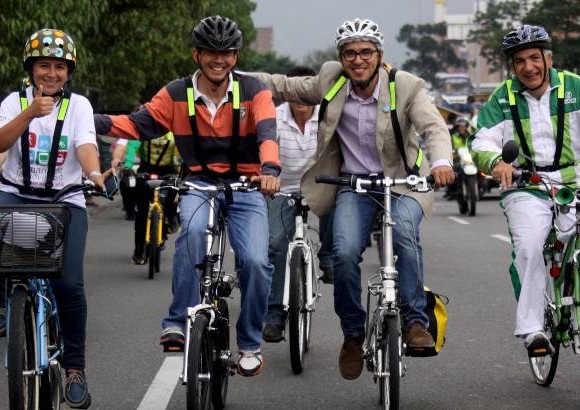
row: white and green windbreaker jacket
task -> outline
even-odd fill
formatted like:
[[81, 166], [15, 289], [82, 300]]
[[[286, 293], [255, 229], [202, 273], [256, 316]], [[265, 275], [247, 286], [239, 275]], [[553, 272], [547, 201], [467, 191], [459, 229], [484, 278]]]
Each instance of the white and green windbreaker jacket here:
[[554, 182], [561, 183], [576, 187], [580, 182], [580, 76], [566, 71], [561, 72], [551, 68], [550, 73], [550, 87], [541, 98], [537, 99], [529, 94], [515, 76], [503, 82], [493, 93], [478, 114], [477, 132], [470, 138], [470, 147], [475, 162], [479, 169], [489, 174], [491, 170], [500, 159], [503, 144], [509, 140], [515, 140], [520, 147], [520, 156], [513, 165], [525, 167], [526, 162], [521, 152], [521, 143], [514, 126], [510, 107], [508, 87], [512, 89], [512, 103], [516, 104], [525, 139], [530, 151], [531, 158], [537, 167], [552, 167], [557, 145], [556, 141], [558, 117], [558, 97], [563, 98], [564, 103], [563, 140], [560, 160], [558, 166], [546, 171]]

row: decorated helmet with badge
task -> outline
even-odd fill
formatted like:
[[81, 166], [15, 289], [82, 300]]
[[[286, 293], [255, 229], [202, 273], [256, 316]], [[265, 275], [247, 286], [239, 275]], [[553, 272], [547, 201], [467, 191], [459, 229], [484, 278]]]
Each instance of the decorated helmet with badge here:
[[42, 57], [64, 59], [69, 67], [69, 76], [75, 68], [77, 59], [76, 52], [76, 48], [72, 39], [66, 32], [56, 29], [45, 28], [35, 32], [28, 38], [24, 47], [23, 58], [23, 66], [28, 73], [32, 70], [32, 66], [35, 60]]

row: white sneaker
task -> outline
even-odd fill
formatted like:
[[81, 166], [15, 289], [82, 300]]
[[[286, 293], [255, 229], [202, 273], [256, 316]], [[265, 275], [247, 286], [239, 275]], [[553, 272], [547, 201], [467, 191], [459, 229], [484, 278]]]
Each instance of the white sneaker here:
[[554, 348], [546, 334], [542, 331], [538, 331], [526, 335], [524, 341], [524, 345], [528, 352], [528, 357], [539, 357], [549, 355], [554, 353]]
[[239, 351], [239, 358], [237, 368], [238, 374], [248, 377], [252, 377], [258, 375], [262, 371], [264, 364], [264, 360], [262, 355], [260, 351], [253, 352], [249, 351]]

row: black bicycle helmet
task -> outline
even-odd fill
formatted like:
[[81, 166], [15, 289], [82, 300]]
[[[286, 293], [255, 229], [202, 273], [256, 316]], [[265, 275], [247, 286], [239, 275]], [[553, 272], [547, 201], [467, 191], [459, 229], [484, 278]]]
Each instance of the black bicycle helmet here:
[[551, 39], [544, 27], [533, 25], [523, 25], [504, 36], [502, 42], [502, 50], [506, 56], [510, 57], [517, 52], [526, 49], [532, 48], [551, 49]]
[[242, 43], [242, 34], [235, 22], [227, 18], [217, 15], [204, 18], [199, 23], [193, 30], [192, 39], [193, 45], [197, 48], [225, 51], [230, 50], [240, 50]]

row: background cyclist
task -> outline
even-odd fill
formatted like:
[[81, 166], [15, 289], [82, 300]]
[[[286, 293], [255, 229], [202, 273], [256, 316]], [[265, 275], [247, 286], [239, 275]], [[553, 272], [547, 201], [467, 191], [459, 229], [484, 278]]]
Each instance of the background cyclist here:
[[[138, 150], [140, 161], [137, 173], [153, 174], [160, 178], [171, 175], [178, 175], [181, 160], [176, 146], [173, 134], [169, 132], [159, 138], [141, 142]], [[135, 246], [132, 258], [133, 263], [140, 265], [146, 264], [147, 260], [145, 253], [145, 234], [149, 204], [153, 196], [153, 192], [146, 183], [147, 178], [137, 178], [134, 192], [137, 211], [134, 224], [135, 234]], [[163, 191], [163, 207], [170, 232], [175, 232], [180, 228], [177, 219], [177, 213], [175, 203], [176, 191]], [[127, 139], [119, 139], [117, 145], [121, 147], [129, 143]], [[117, 153], [115, 151], [114, 156], [115, 162]], [[164, 236], [168, 233], [164, 231]]]
[[[113, 116], [99, 115], [95, 117], [97, 129], [100, 133], [121, 137], [126, 136], [148, 140], [172, 131], [180, 154], [189, 172], [186, 178], [207, 181], [218, 179], [237, 180], [241, 174], [260, 184], [262, 193], [269, 195], [280, 189], [278, 175], [281, 168], [276, 140], [275, 108], [272, 101], [272, 95], [261, 82], [233, 71], [237, 62], [242, 41], [242, 34], [233, 20], [218, 16], [211, 16], [201, 20], [192, 33], [193, 46], [192, 55], [199, 68], [193, 75], [173, 81], [160, 90], [143, 109], [128, 116]], [[260, 350], [262, 325], [267, 309], [267, 302], [273, 268], [268, 259], [268, 220], [266, 200], [260, 192], [233, 192], [234, 204], [227, 204], [223, 196], [219, 197], [220, 209], [227, 214], [230, 242], [235, 252], [241, 291], [241, 308], [237, 326], [237, 342], [239, 350], [238, 372], [245, 376], [256, 376], [263, 368], [263, 357]], [[199, 274], [193, 267], [202, 261], [205, 248], [203, 234], [207, 221], [207, 202], [202, 194], [194, 192], [180, 196], [180, 216], [182, 229], [177, 239], [173, 268], [173, 299], [167, 316], [162, 323], [163, 330], [160, 342], [164, 345], [183, 349], [186, 308], [199, 303]], [[187, 90], [193, 86], [195, 115], [189, 118]], [[240, 109], [233, 112], [234, 80], [239, 84]], [[236, 133], [233, 118], [234, 113], [239, 116], [239, 128]], [[236, 144], [238, 148], [233, 153], [230, 148]]]
[[[550, 179], [556, 187], [562, 184], [578, 185], [577, 167], [580, 150], [573, 132], [580, 129], [580, 77], [571, 73], [558, 71], [552, 67], [551, 39], [543, 26], [523, 25], [503, 36], [502, 49], [508, 59], [513, 75], [496, 90], [478, 114], [478, 129], [471, 143], [475, 161], [479, 168], [492, 175], [504, 189], [512, 188], [513, 165], [501, 161], [501, 147], [507, 140], [515, 140], [523, 154], [529, 157], [529, 162], [521, 155], [516, 162], [517, 168], [534, 169]], [[510, 273], [517, 300], [517, 308], [514, 334], [522, 338], [530, 356], [535, 356], [538, 352], [549, 353], [551, 345], [544, 331], [545, 278], [546, 272], [542, 248], [551, 226], [552, 214], [552, 202], [542, 185], [524, 189], [513, 189], [503, 192], [501, 203], [506, 216], [514, 251]], [[573, 226], [576, 211], [572, 207], [570, 213], [559, 215], [561, 226]], [[559, 91], [562, 97], [561, 111], [558, 106]], [[515, 105], [510, 106], [510, 91]]]
[[[87, 99], [68, 90], [69, 79], [77, 64], [75, 44], [70, 36], [62, 30], [45, 28], [37, 31], [27, 39], [24, 50], [23, 65], [31, 80], [31, 85], [24, 89], [28, 107], [21, 107], [19, 92], [13, 92], [0, 105], [0, 152], [8, 152], [0, 181], [0, 204], [46, 203], [60, 188], [72, 183], [81, 183], [83, 174], [88, 177], [98, 186], [104, 189], [103, 178], [100, 171], [92, 107]], [[66, 373], [64, 396], [68, 405], [73, 408], [88, 408], [91, 402], [85, 375], [85, 352], [87, 309], [84, 287], [83, 266], [88, 224], [84, 194], [78, 193], [65, 199], [71, 206], [71, 218], [64, 269], [62, 278], [50, 281], [57, 301], [64, 346], [61, 364]], [[61, 107], [66, 107], [66, 99], [70, 99], [60, 133], [55, 126]], [[4, 304], [4, 281], [0, 285], [0, 302]], [[22, 154], [22, 141], [29, 153]], [[53, 145], [51, 140], [58, 140], [59, 144]]]

